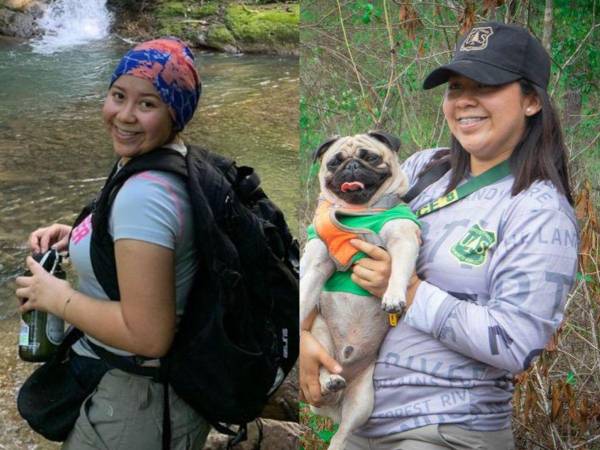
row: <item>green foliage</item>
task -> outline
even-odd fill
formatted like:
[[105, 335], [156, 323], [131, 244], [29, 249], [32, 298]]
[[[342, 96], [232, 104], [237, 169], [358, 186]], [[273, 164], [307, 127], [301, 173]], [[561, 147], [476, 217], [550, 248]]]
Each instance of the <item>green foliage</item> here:
[[228, 27], [236, 39], [244, 42], [259, 43], [298, 43], [299, 6], [296, 4], [283, 8], [272, 8], [256, 9], [241, 5], [232, 5], [227, 8], [225, 20]]
[[[555, 75], [560, 75], [559, 83], [562, 89], [573, 88], [579, 89], [583, 95], [598, 89], [597, 75], [600, 71], [600, 46], [597, 38], [598, 31], [589, 42], [596, 44], [586, 46], [576, 53], [577, 49], [588, 34], [593, 23], [592, 7], [590, 0], [554, 0], [554, 30], [552, 42], [552, 57], [555, 64], [553, 68]], [[557, 74], [557, 69], [565, 64], [572, 57], [571, 63], [565, 67], [562, 74]]]
[[[303, 104], [301, 114], [310, 116], [311, 128], [302, 132], [317, 135], [300, 141], [302, 146], [319, 142], [331, 134], [358, 133], [374, 127], [384, 128], [401, 136], [404, 155], [429, 146], [448, 145], [448, 134], [440, 107], [443, 94], [443, 87], [424, 93], [421, 84], [429, 72], [450, 59], [464, 20], [468, 19], [463, 6], [468, 3], [473, 6], [471, 19], [511, 20], [528, 23], [536, 36], [542, 36], [544, 2], [510, 2], [510, 9], [506, 6], [484, 8], [489, 3], [460, 1], [453, 5], [442, 2], [396, 2], [380, 0], [355, 0], [343, 3], [341, 17], [336, 3], [323, 0], [303, 0], [302, 5], [302, 30], [301, 78]], [[589, 34], [593, 21], [593, 3], [588, 0], [556, 0], [554, 32], [552, 41], [553, 75], [551, 87], [557, 86], [552, 93], [559, 110], [563, 108], [565, 91], [574, 89], [581, 93], [581, 120], [574, 124], [565, 123], [568, 144], [574, 153], [596, 139], [600, 126], [597, 112], [598, 98], [599, 48], [597, 37]], [[597, 142], [581, 155], [587, 168], [600, 167], [598, 160], [590, 161], [589, 156], [600, 157]], [[301, 148], [301, 155], [309, 154], [308, 149]]]
[[350, 4], [350, 9], [353, 15], [353, 23], [358, 23], [369, 24], [373, 20], [381, 19], [382, 11], [381, 7], [376, 7], [374, 2], [362, 0], [357, 0]]
[[217, 14], [219, 8], [217, 4], [206, 4], [199, 7], [192, 7], [190, 13], [191, 16], [195, 18], [201, 18]]
[[300, 422], [307, 425], [310, 431], [302, 436], [300, 449], [307, 450], [326, 450], [330, 441], [338, 428], [338, 424], [333, 424], [330, 419], [318, 416], [311, 413], [307, 404], [300, 402]]
[[303, 97], [301, 97], [299, 106], [300, 114], [299, 119], [301, 146], [301, 158], [310, 162], [312, 151], [319, 146], [318, 136], [311, 131], [318, 126], [317, 121], [317, 115], [312, 113], [307, 105], [307, 100]]
[[245, 3], [248, 4], [264, 5], [268, 4], [277, 3], [287, 3], [287, 0], [246, 0]]

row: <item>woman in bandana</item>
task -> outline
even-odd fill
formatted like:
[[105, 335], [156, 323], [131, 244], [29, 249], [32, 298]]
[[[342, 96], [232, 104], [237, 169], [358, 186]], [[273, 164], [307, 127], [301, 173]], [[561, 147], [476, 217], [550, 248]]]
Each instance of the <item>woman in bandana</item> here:
[[[30, 235], [30, 246], [34, 252], [43, 252], [52, 247], [60, 251], [68, 250], [79, 278], [76, 290], [70, 283], [50, 276], [30, 257], [26, 261], [34, 276], [18, 278], [17, 296], [28, 301], [21, 306], [21, 312], [37, 309], [57, 315], [84, 332], [85, 336], [72, 347], [71, 357], [74, 370], [85, 367], [90, 358], [97, 360], [98, 348], [126, 358], [143, 367], [155, 367], [170, 348], [197, 266], [193, 235], [192, 211], [184, 180], [171, 173], [150, 170], [131, 176], [116, 195], [109, 218], [109, 231], [113, 239], [120, 296], [120, 301], [110, 301], [95, 276], [90, 257], [91, 214], [75, 228], [60, 224], [36, 230]], [[200, 96], [201, 86], [191, 51], [180, 40], [169, 38], [150, 41], [136, 46], [123, 57], [113, 75], [102, 111], [103, 119], [122, 167], [135, 158], [159, 148], [167, 147], [185, 154], [187, 150], [178, 134], [192, 118]], [[83, 402], [78, 420], [62, 448], [68, 449], [156, 449], [161, 447], [163, 415], [163, 385], [147, 377], [111, 368], [102, 378], [94, 393]], [[170, 389], [171, 449], [201, 448], [209, 430], [208, 424]]]

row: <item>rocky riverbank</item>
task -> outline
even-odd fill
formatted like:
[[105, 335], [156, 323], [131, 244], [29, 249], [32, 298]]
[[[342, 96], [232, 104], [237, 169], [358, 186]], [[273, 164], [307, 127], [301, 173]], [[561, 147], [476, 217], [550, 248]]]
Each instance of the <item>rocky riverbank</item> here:
[[[282, 3], [255, 2], [250, 4], [235, 0], [227, 1], [207, 0], [193, 1], [152, 1], [108, 0], [108, 7], [113, 15], [113, 32], [126, 39], [138, 41], [161, 36], [171, 35], [180, 37], [195, 47], [212, 49], [233, 53], [263, 53], [296, 55], [298, 51], [298, 42], [299, 6], [298, 2]], [[30, 38], [42, 34], [37, 23], [52, 0], [0, 0], [0, 35], [22, 38]]]
[[39, 35], [40, 31], [37, 22], [43, 15], [47, 7], [47, 2], [39, 0], [0, 0], [0, 35], [19, 38], [30, 38]]

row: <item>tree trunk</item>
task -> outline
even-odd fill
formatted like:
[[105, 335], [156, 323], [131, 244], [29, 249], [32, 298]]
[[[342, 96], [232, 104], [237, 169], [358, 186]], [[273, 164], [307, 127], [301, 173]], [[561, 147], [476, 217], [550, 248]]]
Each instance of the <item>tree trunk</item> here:
[[552, 0], [546, 0], [544, 16], [543, 35], [542, 42], [543, 46], [550, 55], [551, 49], [551, 44], [553, 21], [553, 7]]
[[521, 12], [520, 23], [526, 26], [528, 23], [528, 19], [529, 13], [528, 15], [529, 9], [529, 4], [528, 0], [522, 0], [521, 5]]
[[515, 16], [517, 12], [518, 8], [518, 0], [507, 0], [506, 5], [505, 23], [510, 23], [514, 22]]

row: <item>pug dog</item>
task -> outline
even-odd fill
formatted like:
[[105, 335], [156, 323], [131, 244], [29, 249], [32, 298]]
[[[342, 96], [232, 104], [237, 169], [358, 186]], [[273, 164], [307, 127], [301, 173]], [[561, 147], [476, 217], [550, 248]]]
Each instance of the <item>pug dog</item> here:
[[[420, 230], [416, 221], [397, 217], [384, 223], [377, 236], [347, 227], [352, 235], [382, 245], [391, 255], [391, 274], [386, 292], [381, 300], [366, 293], [337, 292], [333, 289], [322, 289], [335, 272], [349, 270], [354, 260], [348, 257], [349, 243], [343, 246], [336, 227], [331, 234], [331, 221], [339, 223], [339, 213], [361, 216], [371, 212], [377, 213], [397, 205], [408, 189], [408, 180], [400, 168], [397, 154], [400, 143], [396, 137], [382, 131], [373, 131], [366, 134], [330, 138], [315, 151], [315, 160], [321, 160], [319, 179], [321, 191], [319, 204], [313, 225], [317, 238], [309, 239], [301, 260], [300, 307], [301, 324], [316, 308], [318, 312], [310, 332], [340, 364], [343, 370], [340, 375], [332, 374], [321, 366], [319, 378], [323, 402], [321, 407], [311, 407], [314, 413], [332, 418], [340, 426], [329, 446], [329, 450], [342, 450], [350, 433], [366, 422], [372, 412], [374, 401], [373, 373], [375, 360], [381, 343], [389, 327], [388, 313], [402, 314], [405, 308], [405, 298], [407, 287], [415, 266], [420, 244]], [[338, 251], [343, 247], [347, 252], [340, 255]]]

